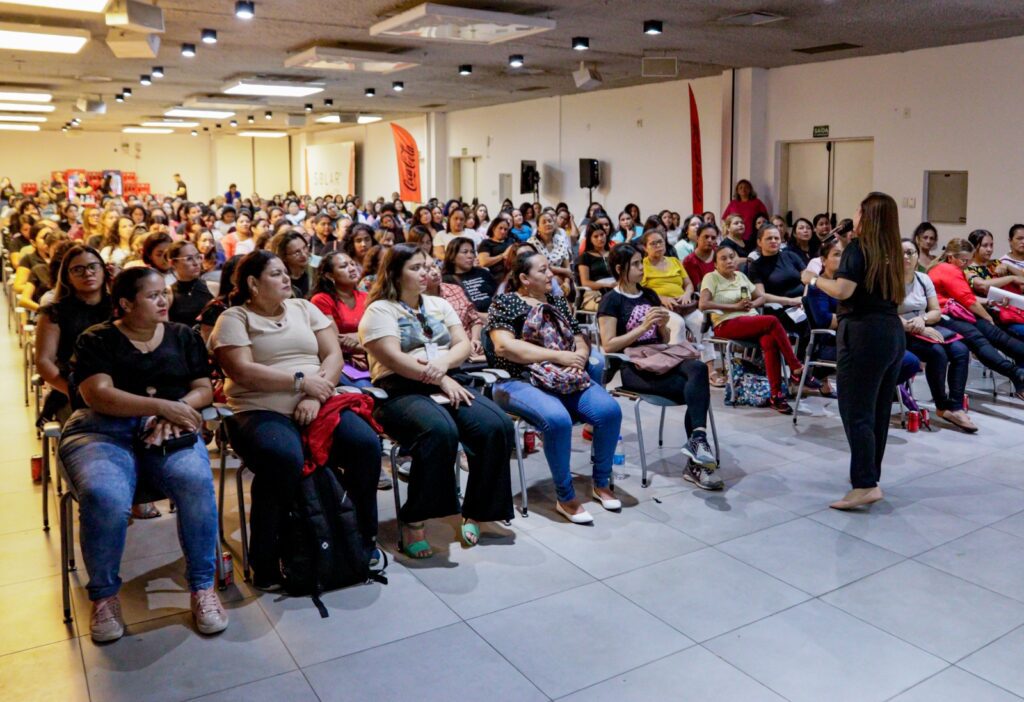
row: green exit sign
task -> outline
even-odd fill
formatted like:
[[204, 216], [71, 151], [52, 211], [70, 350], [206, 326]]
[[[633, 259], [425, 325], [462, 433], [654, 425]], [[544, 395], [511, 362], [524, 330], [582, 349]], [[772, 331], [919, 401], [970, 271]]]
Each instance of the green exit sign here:
[[813, 138], [825, 138], [829, 137], [829, 125], [817, 125], [813, 127]]

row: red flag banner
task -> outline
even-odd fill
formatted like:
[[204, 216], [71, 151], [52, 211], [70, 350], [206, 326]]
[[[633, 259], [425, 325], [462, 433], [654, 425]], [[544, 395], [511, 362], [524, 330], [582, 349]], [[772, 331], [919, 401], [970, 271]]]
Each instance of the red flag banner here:
[[692, 87], [688, 87], [689, 95], [691, 142], [691, 172], [693, 212], [700, 213], [704, 211], [703, 196], [703, 181], [701, 148], [700, 127], [697, 107]]
[[415, 139], [408, 131], [395, 123], [391, 123], [394, 139], [399, 177], [400, 196], [403, 201], [412, 202], [422, 202], [419, 167], [419, 153]]

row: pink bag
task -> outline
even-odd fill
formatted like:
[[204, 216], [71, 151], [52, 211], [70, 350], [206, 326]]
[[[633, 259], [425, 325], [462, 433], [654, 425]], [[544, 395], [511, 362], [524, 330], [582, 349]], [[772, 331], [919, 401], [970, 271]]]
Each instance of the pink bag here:
[[700, 354], [697, 348], [686, 342], [671, 344], [650, 344], [626, 348], [626, 354], [636, 368], [661, 375], [667, 373], [686, 360], [699, 358]]
[[977, 320], [976, 316], [969, 310], [956, 300], [950, 298], [945, 303], [942, 310], [943, 314], [951, 318], [967, 322], [971, 324], [975, 324]]

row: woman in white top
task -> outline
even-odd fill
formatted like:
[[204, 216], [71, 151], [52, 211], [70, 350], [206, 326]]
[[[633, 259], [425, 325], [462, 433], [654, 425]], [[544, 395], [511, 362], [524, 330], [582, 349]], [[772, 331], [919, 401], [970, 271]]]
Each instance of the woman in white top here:
[[119, 270], [132, 252], [131, 245], [132, 235], [136, 225], [129, 217], [120, 217], [115, 225], [104, 238], [101, 244], [100, 254], [104, 262]]
[[388, 392], [388, 399], [378, 404], [373, 415], [391, 437], [411, 452], [408, 496], [398, 515], [404, 534], [404, 552], [411, 558], [425, 558], [434, 554], [425, 537], [423, 521], [459, 513], [454, 470], [459, 443], [464, 447], [470, 467], [461, 513], [460, 538], [469, 547], [479, 542], [481, 522], [510, 520], [513, 516], [508, 458], [513, 444], [513, 428], [508, 416], [489, 399], [473, 394], [452, 374], [470, 355], [471, 345], [454, 309], [445, 299], [426, 295], [428, 269], [433, 264], [417, 244], [396, 244], [384, 254], [359, 327], [360, 342], [367, 352], [373, 383]]

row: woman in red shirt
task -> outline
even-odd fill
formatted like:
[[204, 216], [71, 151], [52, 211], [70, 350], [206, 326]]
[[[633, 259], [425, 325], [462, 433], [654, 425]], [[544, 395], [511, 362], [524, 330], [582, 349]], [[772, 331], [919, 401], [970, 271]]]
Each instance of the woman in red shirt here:
[[[970, 265], [975, 247], [967, 240], [956, 238], [949, 241], [943, 254], [927, 273], [933, 282], [940, 307], [943, 312], [943, 325], [962, 335], [964, 343], [986, 367], [1010, 379], [1013, 384], [1015, 398], [1024, 399], [1024, 370], [1020, 366], [1024, 361], [1024, 343], [996, 326], [986, 308], [979, 302], [965, 276], [964, 270]], [[974, 316], [973, 322], [965, 317]], [[961, 311], [960, 317], [956, 313], [957, 309]]]
[[763, 214], [768, 218], [768, 208], [757, 196], [749, 180], [741, 179], [736, 184], [732, 199], [722, 214], [723, 220], [732, 214], [738, 214], [743, 218], [747, 233], [746, 238], [749, 250], [750, 246], [750, 239], [757, 234], [753, 224], [758, 214]]
[[357, 289], [360, 273], [359, 268], [348, 254], [341, 252], [333, 252], [323, 257], [317, 270], [316, 283], [310, 301], [334, 322], [345, 358], [341, 381], [345, 384], [356, 386], [366, 386], [370, 384], [367, 359], [358, 337], [358, 326], [365, 310], [367, 294]]

